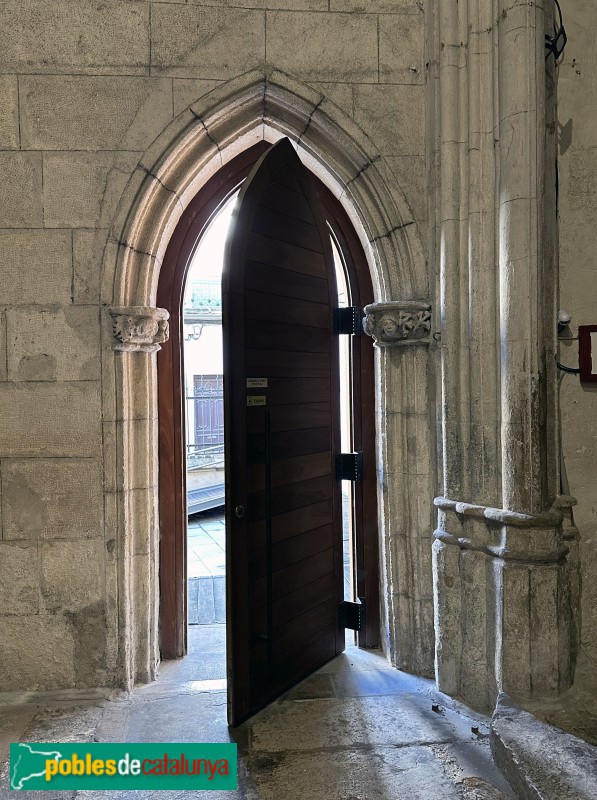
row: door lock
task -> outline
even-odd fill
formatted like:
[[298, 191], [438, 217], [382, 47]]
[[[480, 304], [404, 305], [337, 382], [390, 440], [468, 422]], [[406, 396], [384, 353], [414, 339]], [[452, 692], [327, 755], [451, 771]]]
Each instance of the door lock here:
[[235, 516], [239, 519], [243, 518], [245, 514], [245, 509], [243, 505], [237, 505], [235, 509]]

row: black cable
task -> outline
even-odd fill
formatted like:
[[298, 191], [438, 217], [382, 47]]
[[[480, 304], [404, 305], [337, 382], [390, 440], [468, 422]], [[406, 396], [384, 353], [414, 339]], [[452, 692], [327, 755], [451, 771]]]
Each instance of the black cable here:
[[557, 368], [565, 372], [573, 374], [578, 374], [581, 372], [580, 368], [574, 368], [563, 365], [560, 362], [556, 361]]

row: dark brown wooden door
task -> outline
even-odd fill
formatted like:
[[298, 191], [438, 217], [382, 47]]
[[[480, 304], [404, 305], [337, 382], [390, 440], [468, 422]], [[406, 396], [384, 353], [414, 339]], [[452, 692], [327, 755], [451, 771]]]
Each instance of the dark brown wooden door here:
[[340, 484], [334, 477], [334, 457], [340, 445], [339, 364], [332, 319], [337, 296], [330, 236], [308, 174], [288, 139], [283, 139], [262, 156], [243, 185], [231, 224], [224, 267], [223, 292], [227, 539], [228, 669], [229, 723], [238, 724], [344, 649], [344, 632], [339, 623], [339, 605], [343, 598], [341, 505]]

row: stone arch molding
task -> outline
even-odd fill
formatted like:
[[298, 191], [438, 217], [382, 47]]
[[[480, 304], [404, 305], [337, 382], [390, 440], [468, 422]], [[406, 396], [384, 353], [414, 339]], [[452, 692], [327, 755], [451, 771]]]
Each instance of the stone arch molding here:
[[[155, 306], [160, 267], [169, 240], [186, 206], [205, 182], [236, 155], [262, 139], [273, 142], [286, 135], [295, 143], [302, 160], [342, 202], [358, 233], [369, 261], [376, 302], [396, 305], [395, 314], [416, 301], [426, 306], [427, 266], [414, 217], [393, 173], [373, 143], [359, 127], [322, 94], [278, 71], [254, 71], [222, 85], [182, 112], [148, 149], [130, 179], [119, 204], [104, 253], [102, 303], [112, 308], [105, 318], [104, 339], [103, 401], [106, 478], [113, 524], [118, 543], [114, 580], [114, 603], [118, 610], [118, 629], [113, 632], [118, 649], [119, 683], [126, 686], [155, 679], [159, 660], [158, 629], [158, 440], [155, 356], [140, 357], [138, 352], [155, 353], [167, 332], [167, 321]], [[431, 505], [428, 519], [411, 521], [413, 500], [423, 490], [420, 470], [431, 476], [429, 436], [419, 437], [421, 424], [429, 425], [427, 347], [379, 348], [377, 362], [378, 467], [380, 503], [380, 541], [382, 554], [384, 641], [395, 665], [427, 675], [433, 671], [433, 614], [421, 612], [421, 602], [431, 596], [432, 582], [429, 557], [421, 550], [430, 543], [417, 532], [432, 530]], [[395, 450], [419, 438], [418, 467], [410, 477], [392, 467]], [[399, 573], [397, 564], [411, 564], [411, 574]]]
[[332, 191], [344, 205], [362, 241], [370, 266], [377, 301], [391, 300], [394, 294], [405, 300], [421, 299], [427, 290], [425, 260], [414, 217], [394, 175], [371, 140], [346, 114], [319, 92], [279, 71], [254, 71], [219, 86], [181, 113], [147, 150], [133, 174], [121, 200], [112, 228], [104, 262], [105, 302], [120, 306], [154, 306], [160, 265], [171, 234], [187, 204], [208, 179], [236, 155], [260, 139], [274, 142], [282, 136], [288, 136], [296, 145], [302, 160]]

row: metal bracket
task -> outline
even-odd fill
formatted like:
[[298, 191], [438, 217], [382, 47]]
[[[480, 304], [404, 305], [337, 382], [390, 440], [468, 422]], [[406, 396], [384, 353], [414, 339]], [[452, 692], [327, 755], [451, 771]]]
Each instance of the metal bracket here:
[[365, 625], [365, 605], [363, 599], [359, 598], [357, 602], [343, 601], [339, 604], [340, 628], [346, 628], [357, 631], [363, 630]]
[[567, 35], [564, 26], [561, 8], [558, 0], [554, 0], [556, 6], [558, 11], [559, 19], [559, 26], [557, 26], [554, 20], [554, 32], [552, 36], [545, 34], [546, 60], [552, 52], [555, 60], [557, 62], [566, 47], [567, 41]]
[[556, 31], [553, 37], [546, 34], [545, 39], [545, 46], [547, 51], [546, 58], [553, 53], [555, 59], [558, 60], [562, 54], [567, 43], [567, 35], [565, 29], [562, 27]]
[[334, 334], [360, 335], [361, 329], [361, 312], [359, 308], [354, 305], [349, 307], [339, 307], [334, 309], [333, 313], [333, 317]]
[[335, 458], [336, 476], [336, 480], [361, 481], [363, 478], [363, 452], [346, 453], [337, 454]]

